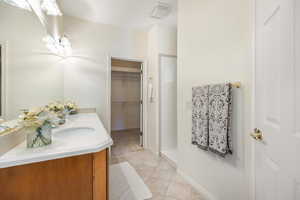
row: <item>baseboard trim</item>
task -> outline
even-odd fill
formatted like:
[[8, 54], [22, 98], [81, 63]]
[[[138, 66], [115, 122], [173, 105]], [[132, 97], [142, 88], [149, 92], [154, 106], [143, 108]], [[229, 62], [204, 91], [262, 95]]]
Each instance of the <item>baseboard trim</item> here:
[[192, 187], [202, 194], [205, 199], [203, 200], [219, 200], [213, 196], [210, 192], [201, 185], [195, 181], [192, 177], [188, 175], [178, 168], [177, 169], [177, 173], [183, 177]]
[[162, 152], [160, 152], [160, 156], [166, 160], [167, 160], [167, 161], [170, 165], [176, 169], [177, 169], [177, 163], [175, 161], [171, 159], [166, 155]]

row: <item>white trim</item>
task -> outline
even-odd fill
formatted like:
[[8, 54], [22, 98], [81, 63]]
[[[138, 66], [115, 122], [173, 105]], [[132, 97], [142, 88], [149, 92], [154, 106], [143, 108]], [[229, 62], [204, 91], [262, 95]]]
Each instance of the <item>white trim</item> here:
[[111, 60], [112, 58], [115, 59], [129, 61], [138, 62], [145, 63], [146, 59], [139, 58], [135, 58], [125, 57], [115, 56], [111, 55]]
[[[177, 58], [177, 56], [175, 55], [168, 54], [164, 54], [160, 53], [158, 56], [158, 74], [157, 95], [157, 115], [157, 125], [158, 129], [157, 134], [157, 141], [158, 147], [157, 151], [160, 156], [162, 154], [161, 149], [162, 149], [161, 142], [162, 138], [161, 127], [161, 122], [160, 124], [161, 118], [161, 94], [160, 96], [161, 90], [161, 59], [164, 55], [164, 57], [168, 57]], [[178, 74], [178, 64], [176, 70]], [[177, 82], [177, 77], [179, 76], [176, 76], [176, 80]], [[178, 135], [178, 130], [177, 131], [177, 137]], [[177, 91], [177, 86], [176, 89]], [[178, 110], [177, 113], [178, 115]], [[177, 129], [179, 128], [175, 128]], [[176, 108], [177, 110], [177, 107]]]
[[148, 61], [146, 60], [144, 60], [143, 65], [143, 147], [147, 149], [149, 147], [148, 142], [148, 136], [149, 138], [148, 131], [148, 95]]
[[2, 101], [2, 114], [1, 118], [2, 118], [6, 119], [7, 117], [7, 81], [7, 66], [8, 58], [7, 60], [8, 48], [8, 42], [0, 41], [1, 48], [1, 52], [2, 74], [1, 72], [2, 78], [1, 76], [2, 84], [2, 95], [1, 93]]
[[[256, 0], [252, 1], [251, 2], [251, 6], [249, 7], [253, 10], [250, 13], [254, 16], [250, 17], [250, 21], [252, 19], [253, 21], [249, 24], [251, 24], [252, 36], [252, 100], [251, 115], [252, 113], [251, 120], [252, 124], [251, 125], [253, 129], [256, 127], [255, 117], [256, 95]], [[255, 142], [256, 141], [252, 140], [250, 148], [252, 148], [250, 150], [251, 156], [250, 154], [251, 164], [249, 178], [249, 195], [250, 195], [249, 199], [251, 200], [255, 200], [256, 199], [255, 172], [256, 174], [255, 167]]]
[[217, 198], [213, 195], [204, 187], [198, 183], [190, 176], [183, 172], [182, 170], [178, 169], [177, 168], [177, 173], [182, 176], [185, 180], [186, 181], [196, 190], [203, 196], [205, 200], [217, 200]]
[[111, 57], [109, 54], [107, 57], [107, 89], [106, 87], [107, 91], [107, 112], [106, 110], [107, 118], [107, 125], [106, 123], [107, 130], [109, 135], [111, 135]]
[[108, 124], [107, 125], [109, 133], [110, 135], [111, 131], [111, 60], [112, 58], [129, 61], [141, 62], [143, 65], [143, 115], [143, 146], [146, 150], [148, 147], [148, 135], [147, 126], [148, 106], [147, 108], [148, 102], [148, 96], [147, 98], [148, 90], [148, 86], [147, 88], [148, 82], [147, 63], [147, 59], [135, 58], [121, 57], [117, 57], [109, 54], [107, 57], [107, 82], [108, 80], [107, 87], [107, 120]]
[[173, 168], [177, 169], [178, 165], [177, 167], [177, 162], [173, 160], [169, 157], [163, 152], [160, 152], [160, 157], [164, 158], [166, 161], [167, 159], [167, 161]]

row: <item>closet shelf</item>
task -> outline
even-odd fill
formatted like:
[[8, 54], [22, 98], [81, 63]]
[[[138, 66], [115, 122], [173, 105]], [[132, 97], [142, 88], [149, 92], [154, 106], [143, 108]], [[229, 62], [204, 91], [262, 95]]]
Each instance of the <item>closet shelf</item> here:
[[140, 69], [136, 68], [126, 67], [112, 66], [111, 69], [111, 71], [115, 72], [119, 72], [132, 73], [140, 73], [141, 71]]
[[112, 103], [140, 103], [140, 101], [112, 101]]

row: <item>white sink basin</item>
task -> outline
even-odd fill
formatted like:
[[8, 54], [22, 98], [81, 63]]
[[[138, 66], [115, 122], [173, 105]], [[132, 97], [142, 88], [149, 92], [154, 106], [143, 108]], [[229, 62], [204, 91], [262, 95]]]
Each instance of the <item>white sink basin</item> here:
[[90, 134], [95, 134], [95, 130], [94, 128], [86, 127], [71, 127], [73, 128], [69, 128], [61, 129], [57, 131], [54, 130], [53, 133], [53, 137], [59, 138], [60, 137], [73, 137], [75, 134], [77, 138], [78, 135], [85, 134], [83, 135]]
[[71, 127], [69, 128], [65, 128], [53, 131], [52, 140], [52, 146], [54, 146], [57, 148], [63, 148], [67, 146], [72, 147], [82, 147], [91, 145], [95, 144], [99, 142], [99, 135], [94, 128], [88, 127]]

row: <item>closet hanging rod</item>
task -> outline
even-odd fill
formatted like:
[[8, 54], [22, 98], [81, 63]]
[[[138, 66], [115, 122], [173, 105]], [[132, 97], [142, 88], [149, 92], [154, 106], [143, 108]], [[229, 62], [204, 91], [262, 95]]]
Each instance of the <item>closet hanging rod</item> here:
[[241, 88], [241, 82], [235, 82], [231, 83], [232, 86], [236, 88]]

